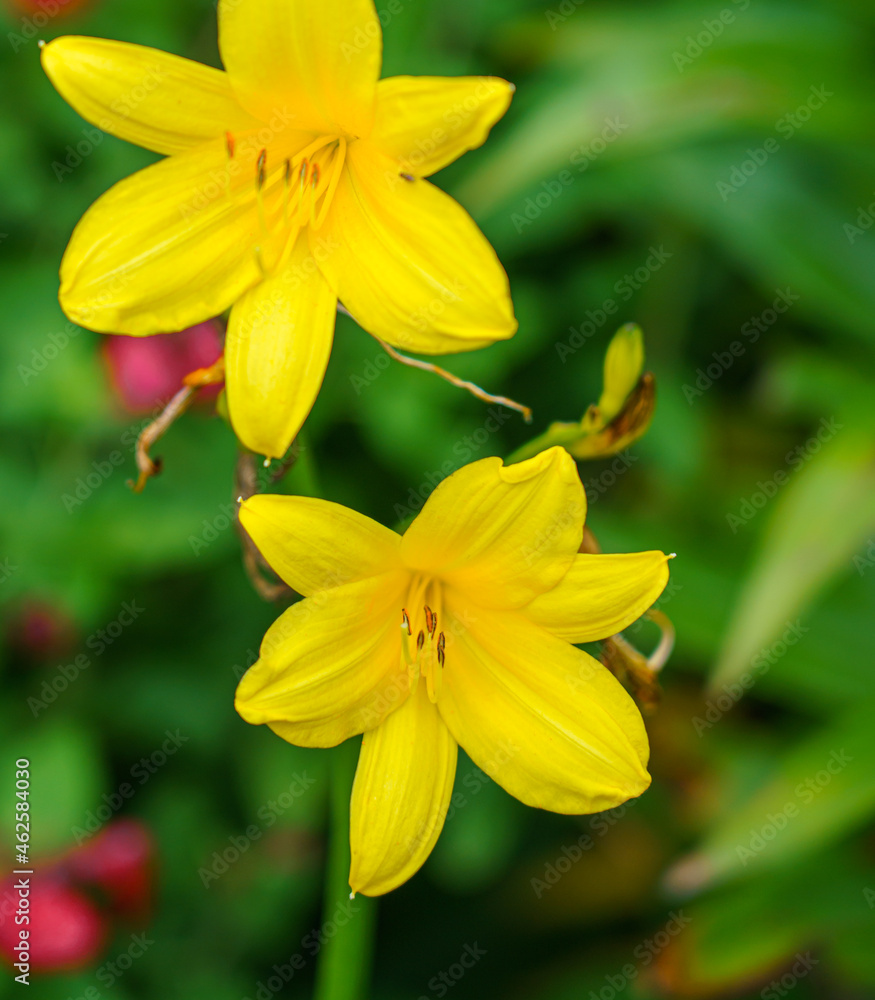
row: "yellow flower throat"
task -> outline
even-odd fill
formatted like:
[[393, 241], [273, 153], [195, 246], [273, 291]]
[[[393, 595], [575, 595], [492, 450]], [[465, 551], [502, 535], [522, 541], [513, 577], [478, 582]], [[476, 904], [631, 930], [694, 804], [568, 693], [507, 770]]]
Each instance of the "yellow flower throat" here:
[[[263, 272], [278, 270], [292, 250], [300, 230], [309, 225], [314, 231], [321, 228], [327, 216], [344, 168], [349, 140], [346, 136], [330, 134], [315, 137], [308, 145], [294, 153], [279, 143], [261, 148], [255, 158], [255, 181], [259, 220], [263, 243], [279, 237], [282, 243], [278, 259], [268, 268], [263, 261], [261, 246], [256, 251]], [[234, 159], [239, 138], [226, 131], [225, 138], [229, 161]], [[242, 138], [248, 144], [248, 136]]]
[[401, 618], [402, 658], [411, 678], [411, 692], [415, 691], [420, 676], [424, 677], [430, 702], [436, 703], [441, 692], [443, 670], [446, 656], [446, 639], [444, 631], [440, 631], [438, 626], [442, 605], [440, 587], [427, 579], [420, 579], [411, 588], [411, 599], [407, 607], [402, 608]]

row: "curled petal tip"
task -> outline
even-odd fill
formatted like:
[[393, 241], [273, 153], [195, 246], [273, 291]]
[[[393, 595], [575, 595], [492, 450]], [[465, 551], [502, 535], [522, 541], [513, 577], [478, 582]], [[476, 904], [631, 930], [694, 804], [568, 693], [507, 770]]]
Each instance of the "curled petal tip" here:
[[509, 483], [518, 483], [528, 480], [552, 470], [558, 472], [564, 482], [571, 482], [578, 477], [574, 461], [564, 448], [554, 446], [541, 452], [529, 459], [509, 466], [503, 465], [499, 471], [500, 478]]

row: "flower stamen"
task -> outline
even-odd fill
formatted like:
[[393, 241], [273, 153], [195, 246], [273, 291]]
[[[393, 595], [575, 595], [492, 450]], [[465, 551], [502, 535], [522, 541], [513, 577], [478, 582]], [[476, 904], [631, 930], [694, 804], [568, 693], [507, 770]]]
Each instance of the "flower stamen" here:
[[[325, 222], [333, 197], [342, 177], [347, 145], [346, 138], [335, 135], [322, 135], [293, 155], [284, 155], [285, 150], [275, 150], [272, 146], [259, 149], [255, 163], [255, 176], [258, 222], [261, 235], [255, 254], [263, 278], [282, 269], [291, 255], [302, 228], [309, 226], [317, 230]], [[232, 133], [226, 132], [225, 138], [229, 158], [235, 156], [237, 143]], [[268, 170], [268, 157], [277, 169]], [[282, 195], [277, 189], [282, 182]]]
[[287, 157], [284, 162], [283, 197], [282, 217], [285, 221], [289, 216], [290, 183], [291, 179], [291, 162]]
[[437, 618], [435, 614], [427, 604], [424, 608], [426, 619], [426, 626], [429, 636], [433, 638], [437, 623]]
[[423, 672], [426, 678], [427, 692], [430, 701], [435, 704], [440, 696], [442, 684], [444, 652], [439, 639], [435, 656], [434, 647], [430, 647], [425, 656], [426, 663]]
[[326, 136], [321, 136], [294, 157], [295, 160], [301, 159], [305, 161], [324, 147], [337, 140], [337, 135], [328, 135]]
[[324, 222], [331, 204], [333, 197], [341, 178], [346, 156], [347, 143], [345, 138], [340, 137], [333, 161], [331, 174], [324, 192], [322, 202], [319, 213], [312, 225], [314, 230], [320, 229]]
[[318, 164], [314, 163], [312, 167], [311, 175], [310, 179], [309, 204], [308, 220], [310, 225], [313, 226], [315, 221], [315, 209], [318, 196], [317, 192], [321, 174]]
[[[406, 604], [401, 610], [402, 650], [403, 664], [411, 678], [411, 693], [415, 692], [420, 679], [424, 681], [429, 699], [434, 705], [440, 696], [442, 685], [442, 676], [446, 655], [446, 637], [444, 632], [438, 633], [438, 623], [442, 610], [442, 596], [440, 588], [433, 579], [422, 576], [413, 580]], [[411, 616], [407, 609], [411, 607], [420, 609]], [[412, 640], [414, 632], [417, 638]]]
[[267, 153], [266, 149], [262, 149], [259, 153], [257, 160], [257, 183], [259, 190], [264, 187], [266, 176], [266, 165]]

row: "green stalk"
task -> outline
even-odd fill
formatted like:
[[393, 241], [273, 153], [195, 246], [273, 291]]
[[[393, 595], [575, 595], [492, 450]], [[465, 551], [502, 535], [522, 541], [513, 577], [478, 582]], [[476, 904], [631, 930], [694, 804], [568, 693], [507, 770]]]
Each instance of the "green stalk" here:
[[319, 482], [318, 472], [311, 445], [307, 434], [302, 429], [297, 436], [296, 440], [299, 446], [300, 451], [292, 471], [297, 490], [300, 494], [310, 497], [321, 497], [321, 490]]
[[[320, 953], [316, 976], [315, 1000], [362, 1000], [368, 994], [376, 911], [375, 900], [359, 895], [351, 903], [348, 879], [350, 864], [349, 834], [350, 798], [359, 747], [358, 741], [350, 740], [333, 750], [331, 776], [329, 838], [323, 913], [325, 943]], [[330, 937], [325, 932], [328, 924], [336, 925], [336, 933]]]
[[521, 446], [508, 457], [504, 459], [504, 465], [511, 465], [534, 457], [541, 452], [556, 445], [565, 446], [573, 443], [580, 439], [583, 433], [579, 422], [555, 426]]

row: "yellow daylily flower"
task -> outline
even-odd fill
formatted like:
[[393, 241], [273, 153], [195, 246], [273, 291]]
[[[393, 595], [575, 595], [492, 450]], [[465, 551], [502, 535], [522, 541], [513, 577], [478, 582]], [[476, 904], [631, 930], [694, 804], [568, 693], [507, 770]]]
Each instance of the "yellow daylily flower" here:
[[438, 486], [403, 536], [340, 505], [311, 498], [259, 495], [240, 506], [240, 521], [279, 577], [306, 598], [286, 611], [266, 633], [257, 663], [244, 675], [237, 692], [236, 709], [251, 724], [265, 724], [290, 743], [327, 748], [364, 732], [351, 803], [351, 889], [369, 895], [383, 894], [409, 879], [427, 859], [441, 831], [452, 793], [459, 744], [483, 771], [525, 804], [569, 815], [602, 811], [641, 794], [648, 785], [648, 740], [638, 708], [604, 665], [573, 645], [614, 635], [643, 614], [661, 593], [668, 579], [667, 556], [659, 551], [620, 555], [580, 554], [586, 499], [573, 459], [558, 446], [514, 466], [490, 457], [461, 468]]
[[94, 38], [63, 36], [42, 47], [42, 65], [58, 91], [81, 115], [101, 129], [168, 157], [118, 184], [97, 200], [76, 227], [62, 261], [60, 301], [69, 318], [96, 331], [144, 335], [190, 326], [231, 308], [226, 347], [227, 393], [232, 424], [241, 440], [252, 450], [275, 458], [285, 452], [313, 405], [328, 363], [338, 298], [363, 328], [390, 344], [429, 355], [472, 350], [512, 336], [516, 328], [506, 275], [490, 245], [465, 210], [425, 178], [481, 143], [509, 105], [514, 87], [500, 78], [397, 77], [380, 80], [382, 29], [372, 0], [219, 0], [219, 45], [225, 72], [142, 46]]

